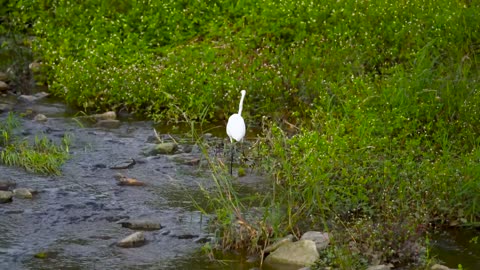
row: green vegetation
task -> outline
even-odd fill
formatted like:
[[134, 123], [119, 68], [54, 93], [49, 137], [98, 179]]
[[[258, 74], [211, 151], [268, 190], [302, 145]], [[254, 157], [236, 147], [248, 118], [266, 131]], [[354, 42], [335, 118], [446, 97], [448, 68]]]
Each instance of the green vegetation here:
[[[218, 189], [210, 197], [223, 233], [225, 247], [247, 247], [259, 251], [271, 237], [293, 232], [298, 235], [306, 229], [329, 229], [335, 236], [334, 248], [328, 250], [319, 265], [349, 268], [339, 262], [363, 265], [364, 261], [380, 260], [398, 265], [408, 263], [418, 255], [417, 244], [424, 241], [424, 233], [432, 225], [455, 223], [466, 225], [478, 224], [480, 217], [480, 58], [480, 5], [479, 1], [356, 1], [352, 0], [300, 1], [245, 0], [241, 1], [139, 1], [129, 0], [81, 1], [18, 1], [8, 3], [3, 15], [7, 24], [0, 29], [0, 34], [11, 30], [34, 35], [33, 48], [37, 58], [47, 64], [49, 89], [52, 93], [85, 110], [116, 110], [124, 108], [157, 120], [179, 121], [186, 118], [197, 120], [222, 120], [236, 109], [240, 89], [247, 89], [244, 117], [250, 127], [263, 122], [263, 135], [249, 154], [273, 178], [271, 192], [263, 195], [257, 206], [267, 210], [257, 222], [244, 219], [250, 205], [238, 196], [222, 170], [214, 169]], [[235, 229], [241, 220], [245, 230], [240, 233]], [[342, 259], [350, 253], [351, 260]]]
[[13, 133], [15, 129], [19, 127], [19, 123], [13, 114], [9, 114], [5, 122], [0, 123], [0, 163], [10, 166], [16, 166], [25, 168], [27, 171], [36, 173], [47, 174], [54, 174], [58, 175], [61, 173], [60, 168], [63, 163], [69, 158], [69, 145], [70, 139], [68, 135], [63, 136], [60, 146], [52, 142], [45, 136], [35, 136], [33, 143], [30, 143], [26, 140], [21, 140]]

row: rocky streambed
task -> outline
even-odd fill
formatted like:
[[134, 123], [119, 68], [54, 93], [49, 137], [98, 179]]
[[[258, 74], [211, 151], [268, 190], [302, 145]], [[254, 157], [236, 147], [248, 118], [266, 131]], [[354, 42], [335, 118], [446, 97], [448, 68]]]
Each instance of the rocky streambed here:
[[[57, 140], [67, 133], [71, 135], [70, 158], [63, 167], [61, 176], [45, 176], [28, 173], [20, 168], [0, 166], [0, 181], [9, 189], [28, 189], [34, 193], [30, 198], [13, 195], [12, 201], [0, 204], [0, 269], [216, 269], [222, 269], [226, 266], [211, 262], [200, 251], [203, 245], [215, 237], [206, 231], [208, 217], [203, 215], [194, 207], [192, 199], [203, 200], [199, 184], [208, 186], [211, 180], [207, 167], [202, 161], [202, 154], [194, 142], [183, 138], [185, 134], [167, 134], [158, 127], [160, 139], [165, 143], [159, 151], [158, 141], [153, 132], [154, 124], [147, 121], [131, 121], [127, 115], [118, 121], [92, 122], [72, 117], [76, 112], [70, 110], [63, 104], [44, 97], [37, 100], [21, 100], [3, 95], [0, 100], [4, 112], [0, 114], [0, 121], [4, 121], [9, 110], [30, 115], [21, 119], [22, 128], [18, 134], [28, 139], [43, 134], [52, 140]], [[246, 190], [255, 190], [263, 182], [261, 178], [247, 175], [237, 182]], [[236, 257], [231, 267], [241, 269], [240, 257]], [[133, 236], [135, 243], [121, 244], [129, 236]], [[221, 146], [223, 139], [212, 137], [208, 140], [217, 140]], [[127, 181], [138, 181], [130, 186]]]

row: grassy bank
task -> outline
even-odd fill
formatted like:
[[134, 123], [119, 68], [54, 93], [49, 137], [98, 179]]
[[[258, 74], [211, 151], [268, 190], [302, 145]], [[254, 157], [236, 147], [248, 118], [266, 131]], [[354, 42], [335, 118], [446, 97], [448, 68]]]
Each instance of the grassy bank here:
[[[185, 119], [223, 120], [236, 109], [240, 89], [246, 89], [245, 119], [250, 127], [265, 122], [264, 134], [250, 153], [272, 177], [272, 193], [264, 195], [263, 206], [271, 211], [266, 213], [247, 245], [260, 244], [274, 231], [277, 236], [293, 231], [298, 234], [307, 228], [329, 228], [337, 233], [337, 255], [344, 249], [363, 258], [353, 262], [380, 260], [398, 265], [409, 261], [417, 255], [411, 245], [425, 239], [423, 234], [431, 225], [446, 224], [478, 225], [480, 214], [480, 95], [479, 84], [480, 22], [477, 18], [480, 8], [478, 1], [270, 1], [133, 1], [108, 0], [102, 1], [82, 1], [81, 5], [63, 1], [20, 1], [9, 3], [2, 16], [7, 23], [0, 30], [27, 33], [35, 36], [32, 46], [37, 58], [47, 65], [49, 91], [82, 109], [95, 111], [126, 109], [158, 120], [177, 121]], [[235, 222], [224, 215], [221, 223], [228, 226]], [[336, 265], [334, 260], [324, 264]]]

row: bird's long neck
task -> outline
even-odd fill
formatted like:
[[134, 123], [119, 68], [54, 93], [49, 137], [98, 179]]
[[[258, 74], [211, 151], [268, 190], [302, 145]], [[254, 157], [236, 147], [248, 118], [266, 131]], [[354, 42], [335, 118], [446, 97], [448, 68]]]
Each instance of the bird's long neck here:
[[241, 115], [243, 107], [243, 103], [245, 95], [245, 93], [243, 90], [241, 93], [241, 99], [239, 104], [239, 108], [238, 115]]

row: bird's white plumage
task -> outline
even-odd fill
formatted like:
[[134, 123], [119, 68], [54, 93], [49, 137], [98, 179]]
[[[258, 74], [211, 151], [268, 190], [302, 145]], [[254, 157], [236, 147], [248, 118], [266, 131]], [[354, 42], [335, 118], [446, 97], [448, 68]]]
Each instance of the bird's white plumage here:
[[246, 129], [244, 121], [242, 117], [238, 114], [234, 114], [229, 117], [226, 129], [227, 134], [230, 138], [231, 142], [233, 138], [236, 141], [241, 141], [245, 135], [246, 131]]
[[241, 114], [243, 107], [243, 103], [246, 92], [247, 91], [243, 90], [241, 92], [241, 97], [239, 105], [239, 110], [237, 115], [237, 113], [230, 116], [228, 120], [226, 130], [227, 134], [229, 137], [231, 142], [233, 142], [233, 140], [237, 141], [241, 141], [245, 135], [246, 131], [245, 123], [243, 118], [242, 118]]

